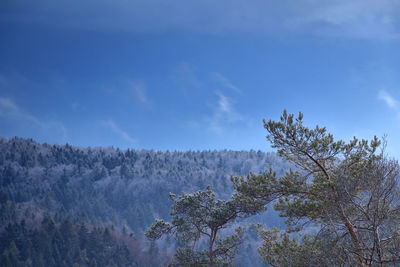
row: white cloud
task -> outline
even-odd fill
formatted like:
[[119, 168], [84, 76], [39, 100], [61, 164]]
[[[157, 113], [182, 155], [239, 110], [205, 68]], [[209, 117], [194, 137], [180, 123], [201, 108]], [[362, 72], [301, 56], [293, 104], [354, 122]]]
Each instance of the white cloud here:
[[218, 107], [217, 111], [221, 113], [230, 114], [232, 111], [232, 104], [231, 102], [226, 96], [219, 92], [217, 92], [217, 94], [219, 97], [218, 103]]
[[25, 137], [28, 132], [33, 132], [48, 133], [50, 132], [54, 135], [61, 137], [63, 142], [67, 140], [67, 131], [63, 124], [59, 122], [55, 121], [50, 121], [42, 120], [24, 110], [15, 103], [15, 102], [8, 98], [0, 97], [0, 116], [2, 119], [10, 121], [14, 128], [21, 128], [25, 132], [21, 133], [18, 130], [16, 134], [23, 134]]
[[209, 129], [218, 134], [223, 134], [226, 128], [233, 123], [243, 120], [242, 116], [234, 109], [233, 103], [231, 99], [225, 95], [218, 91], [216, 93], [218, 97], [217, 105], [213, 110], [213, 115], [209, 117], [205, 120], [209, 123]]
[[378, 95], [378, 98], [381, 100], [385, 101], [385, 102], [390, 108], [395, 109], [396, 109], [397, 111], [398, 107], [399, 109], [397, 100], [396, 100], [390, 95], [385, 91], [383, 90], [381, 90]]
[[216, 72], [215, 71], [212, 75], [215, 81], [216, 81], [224, 87], [231, 89], [236, 92], [239, 93], [242, 91], [230, 81], [230, 80], [220, 73]]
[[19, 108], [17, 106], [14, 102], [7, 98], [4, 98], [0, 97], [0, 115], [5, 113], [14, 112], [19, 112]]
[[20, 20], [38, 23], [45, 23], [64, 27], [106, 31], [155, 32], [181, 31], [217, 34], [244, 33], [260, 34], [305, 32], [310, 34], [370, 39], [389, 40], [399, 38], [400, 8], [400, 1], [394, 0], [294, 0], [267, 1], [263, 0], [208, 0], [198, 1], [176, 0], [137, 0], [133, 1], [117, 0], [113, 1], [105, 0], [90, 0], [78, 2], [66, 0], [53, 1], [49, 0], [40, 0], [33, 2], [26, 0], [22, 0], [14, 2], [14, 13], [2, 17], [3, 20]]
[[148, 99], [146, 91], [147, 91], [146, 85], [142, 82], [138, 81], [130, 81], [129, 84], [130, 84], [130, 88], [133, 93], [140, 102], [145, 105], [149, 105], [150, 103], [149, 99]]
[[[197, 121], [187, 121], [186, 126], [195, 129], [207, 129], [213, 132], [221, 135], [225, 133], [227, 129], [232, 129], [232, 124], [243, 120], [242, 116], [236, 110], [234, 106], [234, 100], [231, 93], [241, 93], [240, 89], [236, 86], [227, 78], [223, 74], [216, 72], [209, 73], [202, 81], [195, 71], [195, 68], [187, 63], [184, 62], [173, 69], [172, 78], [184, 94], [192, 90], [209, 90], [209, 87], [219, 88], [213, 92], [217, 98], [211, 103], [209, 103], [210, 107], [208, 114], [203, 117], [203, 120]], [[216, 82], [218, 86], [214, 86]]]
[[122, 139], [126, 141], [131, 145], [133, 145], [137, 143], [137, 141], [133, 138], [125, 131], [120, 128], [112, 119], [109, 119], [102, 122], [102, 124], [106, 127], [112, 130], [115, 134], [119, 135]]
[[400, 106], [398, 101], [390, 95], [387, 91], [383, 90], [380, 90], [378, 94], [378, 99], [384, 101], [389, 108], [393, 110], [396, 114], [396, 115], [400, 120]]
[[117, 79], [113, 80], [111, 85], [104, 88], [104, 92], [108, 93], [114, 97], [116, 96], [125, 100], [127, 99], [136, 101], [144, 106], [148, 108], [152, 106], [152, 101], [148, 93], [148, 88], [145, 81], [138, 79], [132, 78], [125, 76], [126, 77], [121, 77]]
[[400, 22], [399, 18], [400, 10], [400, 2], [389, 0], [354, 0], [350, 1], [340, 0], [334, 0], [330, 1], [311, 1], [313, 8], [302, 16], [295, 18], [292, 22], [315, 33], [330, 36], [339, 36], [349, 38], [387, 40], [398, 39], [400, 35], [398, 27]]

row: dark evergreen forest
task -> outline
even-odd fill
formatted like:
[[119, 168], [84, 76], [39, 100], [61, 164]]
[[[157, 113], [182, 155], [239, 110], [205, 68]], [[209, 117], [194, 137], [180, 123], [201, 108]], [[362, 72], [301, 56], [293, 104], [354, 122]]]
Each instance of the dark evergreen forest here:
[[[290, 165], [273, 153], [266, 153], [259, 151], [186, 151], [122, 150], [110, 147], [88, 148], [42, 144], [29, 139], [15, 138], [10, 139], [0, 138], [0, 240], [1, 266], [158, 266], [167, 264], [176, 246], [174, 241], [167, 238], [156, 243], [146, 240], [143, 234], [156, 218], [170, 219], [169, 211], [171, 204], [169, 193], [180, 194], [185, 191], [189, 193], [204, 189], [208, 184], [212, 187], [218, 198], [225, 199], [232, 195], [233, 189], [230, 179], [231, 175], [246, 175], [250, 172], [259, 173], [267, 170], [271, 167], [282, 174]], [[256, 249], [259, 242], [254, 233], [247, 226], [245, 238], [235, 262], [241, 265], [261, 265], [261, 261], [255, 262], [258, 257]], [[279, 225], [281, 221], [274, 213], [268, 211], [256, 218], [269, 226]]]

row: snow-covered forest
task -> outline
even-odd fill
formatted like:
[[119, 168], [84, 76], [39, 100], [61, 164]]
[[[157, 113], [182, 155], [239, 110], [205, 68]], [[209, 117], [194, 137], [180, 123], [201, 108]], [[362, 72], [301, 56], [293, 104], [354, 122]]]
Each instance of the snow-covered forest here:
[[[22, 220], [28, 229], [41, 229], [42, 221], [51, 219], [57, 225], [63, 225], [67, 219], [76, 225], [77, 233], [80, 225], [84, 225], [89, 229], [106, 228], [121, 240], [130, 240], [136, 242], [135, 246], [124, 243], [128, 246], [136, 248], [130, 252], [139, 264], [150, 260], [164, 262], [170, 258], [171, 242], [166, 242], [162, 245], [151, 244], [143, 238], [143, 234], [156, 218], [170, 219], [169, 212], [171, 204], [169, 193], [195, 192], [210, 185], [219, 198], [226, 199], [232, 195], [233, 189], [230, 179], [231, 175], [245, 175], [251, 172], [259, 173], [272, 167], [283, 173], [289, 165], [275, 154], [258, 151], [185, 151], [121, 150], [110, 147], [83, 148], [66, 145], [61, 146], [57, 145], [40, 144], [32, 140], [17, 138], [8, 139], [2, 138], [0, 142], [0, 163], [1, 235], [10, 235], [7, 225], [17, 224], [19, 228]], [[251, 254], [258, 258], [255, 249], [256, 237], [249, 231], [249, 241], [244, 243], [239, 254]], [[274, 213], [268, 212], [260, 217], [268, 225], [275, 225], [281, 222]], [[9, 236], [7, 241], [1, 242], [1, 254], [9, 248], [14, 238]], [[19, 253], [18, 261], [27, 263], [28, 255], [35, 255], [31, 253]], [[148, 257], [148, 253], [154, 253], [155, 245], [159, 257]], [[18, 250], [27, 249], [17, 245]], [[78, 256], [70, 255], [71, 260]]]

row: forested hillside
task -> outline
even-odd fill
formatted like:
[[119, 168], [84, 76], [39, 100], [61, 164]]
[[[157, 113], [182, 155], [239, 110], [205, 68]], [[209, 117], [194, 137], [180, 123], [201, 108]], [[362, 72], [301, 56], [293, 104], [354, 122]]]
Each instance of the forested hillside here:
[[[210, 185], [216, 193], [218, 198], [229, 198], [233, 191], [229, 175], [245, 175], [251, 171], [257, 173], [272, 167], [280, 173], [289, 168], [288, 164], [273, 153], [264, 153], [260, 151], [192, 151], [182, 152], [143, 150], [122, 150], [111, 148], [81, 148], [68, 145], [61, 146], [38, 143], [32, 140], [18, 138], [8, 139], [1, 138], [0, 143], [0, 182], [2, 251], [3, 261], [10, 261], [18, 255], [20, 262], [26, 262], [28, 258], [20, 242], [9, 233], [17, 232], [30, 242], [44, 230], [47, 234], [46, 245], [53, 244], [57, 248], [58, 231], [67, 224], [71, 224], [72, 241], [79, 243], [79, 229], [84, 226], [90, 236], [108, 236], [98, 241], [100, 248], [105, 241], [113, 244], [112, 249], [127, 248], [130, 253], [119, 260], [139, 264], [156, 259], [160, 260], [152, 263], [159, 264], [168, 260], [168, 245], [159, 248], [156, 244], [149, 244], [142, 240], [143, 232], [151, 225], [155, 218], [169, 219], [170, 202], [169, 193], [195, 192]], [[82, 261], [66, 260], [66, 267], [72, 263], [91, 262], [90, 254], [78, 255], [77, 251], [82, 251], [87, 248], [83, 245], [72, 247], [69, 258], [75, 259], [86, 258]], [[245, 243], [240, 255], [251, 254], [255, 256], [252, 244]], [[264, 215], [264, 223], [271, 225], [276, 223], [277, 218]], [[99, 264], [112, 266], [118, 259], [108, 262], [104, 260]], [[52, 247], [46, 252], [58, 255], [56, 249]], [[147, 257], [149, 253], [156, 253], [158, 257]], [[99, 249], [105, 256], [107, 250]], [[51, 231], [47, 227], [54, 224]], [[45, 257], [57, 258], [55, 255]]]

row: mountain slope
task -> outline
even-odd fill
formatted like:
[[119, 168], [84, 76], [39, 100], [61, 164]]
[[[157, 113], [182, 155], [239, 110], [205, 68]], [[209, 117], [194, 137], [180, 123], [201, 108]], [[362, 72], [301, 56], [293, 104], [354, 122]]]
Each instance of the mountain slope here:
[[[143, 233], [157, 217], [169, 220], [169, 210], [170, 206], [169, 193], [193, 192], [211, 185], [219, 198], [227, 198], [232, 194], [233, 190], [229, 179], [230, 175], [245, 175], [249, 172], [259, 172], [271, 168], [281, 173], [288, 168], [288, 164], [273, 153], [264, 153], [260, 151], [194, 151], [180, 152], [144, 150], [122, 150], [111, 148], [81, 148], [68, 145], [61, 146], [36, 143], [32, 140], [17, 138], [9, 139], [1, 138], [0, 143], [0, 198], [3, 208], [5, 203], [11, 202], [31, 210], [37, 210], [37, 216], [42, 217], [44, 213], [55, 214], [66, 214], [92, 225], [112, 225], [117, 229], [130, 233], [140, 239]], [[260, 217], [271, 225], [280, 223], [275, 214], [269, 213]], [[17, 220], [2, 212], [0, 220], [1, 225]]]

